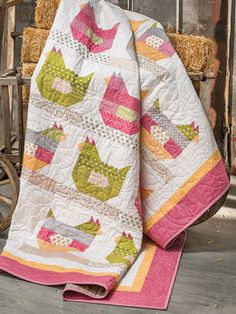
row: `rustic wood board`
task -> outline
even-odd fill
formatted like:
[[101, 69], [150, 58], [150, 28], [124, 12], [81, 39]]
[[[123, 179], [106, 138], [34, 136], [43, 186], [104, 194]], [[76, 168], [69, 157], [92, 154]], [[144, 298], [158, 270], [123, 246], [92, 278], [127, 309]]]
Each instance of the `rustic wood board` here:
[[135, 11], [148, 16], [158, 21], [164, 25], [162, 26], [167, 26], [167, 24], [170, 24], [175, 27], [176, 21], [176, 0], [144, 0], [146, 1], [140, 0], [133, 0], [134, 2], [134, 11]]
[[231, 24], [230, 43], [231, 47], [231, 51], [229, 55], [230, 76], [229, 85], [229, 93], [228, 97], [229, 101], [230, 121], [230, 124], [232, 124], [232, 127], [230, 137], [230, 154], [231, 166], [231, 170], [233, 174], [236, 174], [236, 1], [232, 0], [232, 9]]

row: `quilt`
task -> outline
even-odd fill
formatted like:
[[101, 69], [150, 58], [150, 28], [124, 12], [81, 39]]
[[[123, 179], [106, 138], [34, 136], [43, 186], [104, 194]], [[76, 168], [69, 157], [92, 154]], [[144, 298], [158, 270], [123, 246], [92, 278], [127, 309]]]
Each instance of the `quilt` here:
[[65, 300], [166, 309], [174, 281], [185, 239], [184, 230], [214, 204], [228, 189], [229, 182], [223, 159], [218, 149], [202, 105], [182, 64], [160, 23], [144, 15], [126, 11], [102, 0], [62, 0], [43, 52], [32, 78], [23, 164], [18, 204], [13, 217], [8, 239], [0, 258], [0, 269], [25, 280], [44, 285], [65, 285], [63, 296]]

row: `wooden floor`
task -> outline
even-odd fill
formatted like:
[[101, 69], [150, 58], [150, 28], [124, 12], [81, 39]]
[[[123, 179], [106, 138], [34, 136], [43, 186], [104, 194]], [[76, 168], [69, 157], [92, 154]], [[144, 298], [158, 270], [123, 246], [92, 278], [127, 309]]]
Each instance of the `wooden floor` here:
[[[232, 314], [236, 313], [236, 220], [220, 218], [212, 218], [212, 219], [200, 225], [193, 227], [188, 230], [188, 237], [170, 302], [168, 309], [166, 313], [170, 314], [202, 314], [206, 313], [215, 314]], [[81, 303], [63, 302], [61, 298], [62, 287], [47, 287], [34, 284], [17, 279], [2, 272], [0, 275], [0, 314], [42, 314], [46, 313], [55, 314], [67, 313], [94, 314], [128, 314], [132, 313], [139, 314], [160, 313], [163, 311], [97, 305]], [[226, 203], [226, 207], [236, 211], [236, 186], [234, 183], [231, 188], [231, 192]], [[0, 236], [0, 252], [3, 247], [8, 234], [1, 233]]]

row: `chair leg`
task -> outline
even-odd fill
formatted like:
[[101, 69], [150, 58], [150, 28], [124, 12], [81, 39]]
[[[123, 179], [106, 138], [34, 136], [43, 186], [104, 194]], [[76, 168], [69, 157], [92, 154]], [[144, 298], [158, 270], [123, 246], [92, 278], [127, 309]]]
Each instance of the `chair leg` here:
[[5, 85], [1, 86], [1, 102], [2, 120], [3, 128], [4, 148], [4, 152], [7, 154], [11, 154], [12, 151], [11, 146], [11, 134], [10, 117], [9, 98], [9, 91], [8, 86], [3, 86]]

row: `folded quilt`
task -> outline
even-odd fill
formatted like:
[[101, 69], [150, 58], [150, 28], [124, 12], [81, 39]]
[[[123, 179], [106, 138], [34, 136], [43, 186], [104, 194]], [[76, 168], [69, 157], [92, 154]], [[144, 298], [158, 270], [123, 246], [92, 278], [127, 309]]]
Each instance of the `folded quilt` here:
[[160, 23], [140, 14], [123, 10], [102, 0], [62, 0], [44, 50], [32, 78], [20, 193], [6, 245], [0, 257], [0, 269], [32, 282], [48, 285], [67, 284], [64, 293], [64, 299], [88, 301], [92, 298], [104, 299], [104, 303], [150, 307], [141, 298], [128, 299], [128, 290], [122, 289], [125, 281], [132, 281], [132, 270], [141, 269], [140, 258], [149, 270], [158, 263], [159, 284], [165, 286], [162, 291], [150, 278], [156, 272], [140, 272], [142, 279], [146, 286], [141, 285], [138, 292], [145, 291], [155, 299], [152, 289], [161, 292], [156, 297], [163, 301], [150, 305], [154, 307], [166, 307], [185, 237], [182, 232], [207, 210], [227, 191], [229, 184], [227, 173], [204, 111], [185, 70]]

